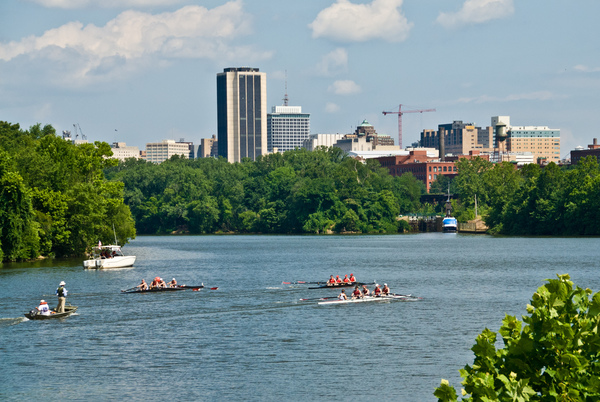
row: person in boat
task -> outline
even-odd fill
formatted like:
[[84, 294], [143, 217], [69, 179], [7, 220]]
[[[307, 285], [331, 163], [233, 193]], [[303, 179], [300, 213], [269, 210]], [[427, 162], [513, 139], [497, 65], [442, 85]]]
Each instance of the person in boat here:
[[356, 285], [353, 292], [352, 293], [352, 299], [362, 298], [362, 293], [358, 286], [359, 285]]
[[329, 279], [327, 284], [328, 286], [332, 286], [336, 284], [336, 281], [334, 277], [332, 276], [334, 275], [330, 275], [330, 279]]
[[349, 279], [347, 274], [346, 274], [343, 280], [344, 283], [346, 284], [351, 283], [350, 279]]
[[152, 281], [150, 285], [150, 289], [155, 289], [159, 287], [160, 279], [159, 277], [155, 277], [153, 281]]
[[142, 279], [140, 284], [137, 286], [136, 287], [143, 291], [148, 290], [149, 288], [148, 284], [146, 283], [144, 279]]
[[345, 291], [346, 290], [342, 289], [340, 294], [338, 296], [338, 300], [347, 300], [347, 294], [346, 296]]
[[177, 287], [177, 282], [175, 278], [174, 278], [168, 283], [168, 287], [173, 288]]
[[370, 292], [366, 285], [363, 285], [362, 288], [362, 293], [363, 297], [365, 296], [369, 296], [370, 294]]
[[356, 281], [356, 279], [352, 273], [351, 272], [349, 279], [351, 283], [355, 283]]
[[340, 275], [337, 275], [335, 281], [336, 284], [340, 284], [342, 283], [342, 279], [338, 276]]
[[388, 295], [390, 294], [390, 290], [387, 284], [388, 283], [384, 283], [384, 285], [382, 289], [382, 294], [387, 296]]
[[39, 314], [44, 315], [51, 315], [51, 312], [49, 308], [48, 304], [45, 300], [41, 300], [40, 303], [40, 305], [35, 309], [39, 311]]
[[378, 297], [382, 295], [382, 290], [379, 285], [380, 284], [376, 284], [373, 292], [373, 296]]
[[166, 282], [161, 278], [159, 278], [159, 280], [158, 287], [161, 288], [166, 288], [167, 286]]
[[67, 293], [68, 293], [67, 289], [65, 287], [66, 283], [63, 281], [61, 281], [56, 291], [56, 295], [58, 296], [58, 304], [56, 308], [56, 312], [59, 313], [63, 313], [65, 305]]

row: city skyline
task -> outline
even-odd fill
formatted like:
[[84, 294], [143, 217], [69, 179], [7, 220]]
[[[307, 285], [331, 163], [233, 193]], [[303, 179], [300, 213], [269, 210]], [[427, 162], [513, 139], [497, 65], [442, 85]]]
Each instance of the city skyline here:
[[585, 146], [597, 137], [600, 77], [600, 55], [592, 39], [600, 30], [594, 20], [600, 4], [590, 0], [573, 5], [556, 2], [500, 0], [466, 0], [417, 2], [405, 0], [338, 1], [299, 3], [257, 1], [127, 0], [25, 0], [2, 2], [3, 28], [0, 33], [0, 120], [20, 124], [24, 130], [37, 123], [53, 125], [59, 134], [76, 124], [89, 141], [123, 142], [143, 149], [145, 143], [180, 138], [196, 143], [217, 133], [216, 74], [229, 67], [252, 66], [267, 74], [267, 109], [283, 104], [286, 87], [291, 104], [301, 106], [311, 117], [311, 133], [352, 133], [365, 118], [380, 132], [397, 140], [397, 115], [383, 116], [383, 110], [436, 108], [436, 112], [403, 116], [403, 146], [418, 141], [421, 131], [462, 119], [486, 128], [492, 115], [510, 115], [515, 126], [546, 126], [561, 130], [561, 159], [577, 146]]

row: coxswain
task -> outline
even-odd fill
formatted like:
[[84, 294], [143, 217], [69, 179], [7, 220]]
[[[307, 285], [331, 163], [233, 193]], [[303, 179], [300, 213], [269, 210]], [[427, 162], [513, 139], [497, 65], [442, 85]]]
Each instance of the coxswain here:
[[36, 306], [36, 310], [38, 310], [41, 315], [50, 315], [51, 313], [48, 304], [45, 300], [41, 300], [40, 303], [40, 304], [37, 308]]
[[328, 282], [328, 286], [332, 286], [336, 284], [336, 281], [332, 274], [329, 279]]
[[352, 273], [351, 272], [349, 279], [351, 283], [355, 283], [356, 281], [356, 279]]
[[342, 289], [340, 294], [338, 296], [338, 300], [347, 300], [347, 295], [346, 297], [345, 291], [346, 290]]
[[340, 279], [339, 275], [337, 275], [335, 280], [336, 284], [341, 284], [342, 282], [341, 277]]
[[369, 296], [370, 294], [370, 292], [366, 285], [363, 285], [362, 288], [362, 295], [365, 296]]
[[144, 281], [146, 280], [142, 279], [141, 282], [136, 288], [138, 288], [143, 291], [148, 290], [148, 284]]
[[382, 294], [384, 295], [388, 295], [390, 294], [390, 290], [387, 284], [388, 283], [384, 283], [384, 285], [382, 289]]
[[173, 278], [168, 284], [168, 285], [170, 288], [174, 288], [177, 287], [177, 282], [175, 278]]
[[379, 285], [380, 284], [376, 284], [373, 292], [373, 296], [378, 297], [382, 295], [382, 291]]
[[352, 298], [354, 299], [363, 297], [362, 296], [362, 294], [358, 286], [359, 285], [356, 285], [354, 290], [352, 294]]
[[351, 283], [350, 279], [349, 279], [347, 274], [346, 274], [343, 280], [344, 283], [346, 284]]

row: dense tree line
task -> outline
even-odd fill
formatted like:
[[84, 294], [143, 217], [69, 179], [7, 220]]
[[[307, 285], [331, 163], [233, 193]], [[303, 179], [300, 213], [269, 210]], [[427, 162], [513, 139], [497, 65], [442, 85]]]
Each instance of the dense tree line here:
[[180, 232], [193, 234], [225, 232], [256, 233], [397, 233], [407, 229], [406, 222], [397, 220], [399, 214], [420, 209], [420, 197], [424, 190], [424, 185], [409, 174], [399, 178], [393, 177], [375, 161], [361, 162], [349, 157], [340, 148], [322, 148], [315, 151], [301, 149], [260, 157], [255, 161], [247, 160], [232, 164], [223, 159], [206, 158], [191, 160], [175, 157], [160, 164], [131, 159], [106, 170], [107, 177], [125, 184], [124, 197], [134, 216], [138, 233], [151, 234]]
[[451, 188], [459, 197], [460, 201], [456, 209], [457, 218], [462, 221], [474, 218], [475, 199], [477, 199], [478, 215], [482, 215], [491, 232], [512, 235], [600, 235], [600, 169], [597, 159], [592, 157], [580, 160], [579, 165], [568, 167], [560, 167], [553, 163], [543, 167], [533, 164], [517, 169], [515, 165], [507, 162], [494, 164], [479, 157], [471, 161], [463, 159], [458, 162], [458, 175], [453, 181]]
[[58, 137], [51, 126], [36, 125], [27, 130], [22, 130], [18, 124], [0, 122], [0, 261], [11, 261], [33, 259], [41, 255], [59, 257], [81, 255], [92, 245], [100, 240], [106, 243], [114, 242], [113, 224], [118, 238], [122, 245], [126, 240], [135, 236], [135, 227], [129, 208], [123, 203], [123, 184], [119, 182], [110, 182], [104, 179], [103, 170], [115, 164], [114, 160], [104, 158], [112, 153], [108, 144], [102, 143], [75, 145]]

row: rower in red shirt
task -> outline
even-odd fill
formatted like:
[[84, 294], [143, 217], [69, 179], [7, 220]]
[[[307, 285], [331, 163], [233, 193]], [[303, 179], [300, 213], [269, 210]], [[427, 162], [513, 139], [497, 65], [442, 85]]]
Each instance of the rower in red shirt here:
[[350, 275], [349, 281], [350, 279], [351, 284], [352, 283], [356, 282], [356, 279], [352, 273]]
[[390, 290], [387, 284], [388, 283], [384, 283], [384, 288], [383, 286], [382, 292], [384, 295], [388, 295], [390, 294]]
[[342, 282], [341, 277], [340, 279], [339, 275], [337, 275], [335, 280], [336, 284], [341, 284]]
[[382, 295], [382, 291], [378, 284], [376, 284], [373, 292], [373, 296], [377, 297]]
[[354, 299], [363, 297], [362, 296], [362, 294], [358, 286], [359, 285], [356, 285], [354, 290], [352, 294], [352, 298]]
[[332, 274], [329, 279], [327, 284], [331, 286], [331, 285], [335, 285], [336, 283], [336, 281]]
[[366, 285], [363, 285], [362, 288], [363, 288], [362, 291], [363, 296], [369, 296], [370, 294], [370, 292]]
[[349, 279], [347, 274], [346, 273], [344, 280], [343, 278], [343, 282], [347, 284], [347, 283], [351, 283], [350, 279]]

